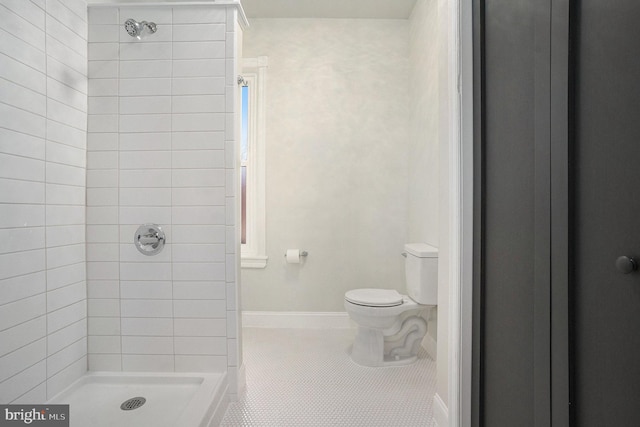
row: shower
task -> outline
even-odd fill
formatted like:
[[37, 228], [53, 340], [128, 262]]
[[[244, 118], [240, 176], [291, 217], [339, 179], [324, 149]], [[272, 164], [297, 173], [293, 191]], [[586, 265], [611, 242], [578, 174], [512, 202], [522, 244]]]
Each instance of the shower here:
[[157, 27], [155, 23], [143, 21], [139, 22], [133, 19], [128, 19], [124, 25], [125, 29], [129, 35], [138, 39], [141, 39], [145, 28], [152, 34], [157, 31]]

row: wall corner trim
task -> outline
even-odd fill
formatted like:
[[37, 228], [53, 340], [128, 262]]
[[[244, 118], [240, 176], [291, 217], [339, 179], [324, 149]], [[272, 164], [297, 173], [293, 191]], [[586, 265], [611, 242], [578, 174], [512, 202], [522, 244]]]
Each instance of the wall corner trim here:
[[237, 392], [238, 397], [242, 396], [245, 393], [246, 389], [246, 364], [243, 363], [238, 369], [237, 380], [238, 394]]
[[449, 425], [448, 409], [446, 404], [443, 401], [440, 396], [436, 393], [433, 400], [433, 416], [436, 427], [448, 427]]
[[423, 347], [432, 360], [437, 361], [437, 341], [432, 336], [427, 333], [424, 338], [422, 344]]

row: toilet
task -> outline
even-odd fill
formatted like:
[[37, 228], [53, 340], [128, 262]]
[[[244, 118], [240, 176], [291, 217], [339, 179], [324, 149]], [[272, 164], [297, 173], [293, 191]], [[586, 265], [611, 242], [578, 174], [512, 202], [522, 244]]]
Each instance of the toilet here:
[[372, 367], [407, 365], [416, 361], [421, 342], [427, 330], [427, 318], [430, 308], [437, 305], [438, 249], [424, 243], [405, 244], [405, 268], [407, 295], [403, 295], [395, 290], [385, 289], [356, 289], [345, 292], [344, 306], [351, 319], [359, 326], [351, 352], [351, 359], [360, 365]]

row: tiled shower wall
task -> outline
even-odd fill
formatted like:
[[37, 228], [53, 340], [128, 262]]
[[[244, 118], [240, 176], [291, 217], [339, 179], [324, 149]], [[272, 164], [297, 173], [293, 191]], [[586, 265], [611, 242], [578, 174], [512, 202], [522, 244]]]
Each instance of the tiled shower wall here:
[[[232, 390], [237, 375], [236, 304], [237, 240], [235, 222], [234, 172], [236, 159], [234, 152], [235, 125], [234, 114], [237, 92], [235, 54], [237, 34], [237, 10], [234, 6], [122, 7], [91, 7], [89, 11], [89, 98], [87, 186], [87, 256], [89, 332], [89, 366], [90, 370], [135, 371], [223, 371], [229, 368]], [[141, 255], [134, 246], [133, 237], [138, 225], [154, 222], [164, 228], [168, 242], [162, 252], [155, 256]], [[124, 31], [122, 23], [129, 18], [156, 22], [158, 32], [137, 41]]]
[[85, 372], [87, 363], [85, 258], [85, 170], [87, 107], [87, 24], [86, 3], [82, 0], [0, 0], [0, 403], [19, 402], [44, 402]]

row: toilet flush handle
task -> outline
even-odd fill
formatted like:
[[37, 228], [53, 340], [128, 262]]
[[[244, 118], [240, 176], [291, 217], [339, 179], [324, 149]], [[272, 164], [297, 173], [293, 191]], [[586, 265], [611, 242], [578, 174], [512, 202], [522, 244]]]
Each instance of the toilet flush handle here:
[[618, 270], [624, 274], [628, 274], [633, 272], [633, 271], [637, 270], [638, 266], [637, 262], [633, 258], [625, 256], [620, 256], [616, 261], [616, 266]]
[[406, 258], [407, 257], [407, 253], [405, 252], [404, 252], [400, 254], [402, 255], [402, 256]]

